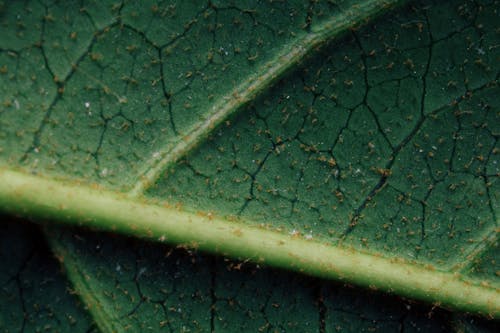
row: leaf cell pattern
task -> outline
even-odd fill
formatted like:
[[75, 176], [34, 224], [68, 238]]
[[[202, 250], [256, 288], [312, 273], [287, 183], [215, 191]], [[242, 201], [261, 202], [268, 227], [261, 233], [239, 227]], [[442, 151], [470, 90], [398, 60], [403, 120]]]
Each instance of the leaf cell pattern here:
[[33, 171], [66, 175], [117, 186], [131, 186], [143, 171], [144, 162], [153, 163], [161, 157], [161, 151], [178, 143], [216, 110], [216, 102], [225, 103], [243, 77], [259, 80], [257, 73], [264, 71], [281, 46], [298, 41], [325, 18], [346, 9], [348, 2], [339, 6], [326, 3], [317, 6], [304, 3], [270, 2], [267, 10], [260, 10], [257, 3], [250, 3], [240, 8], [237, 3], [208, 1], [168, 3], [125, 2], [110, 6], [80, 3], [76, 1], [58, 5], [39, 3], [4, 3], [1, 33], [9, 37], [0, 46], [3, 105], [0, 120], [5, 131], [2, 141], [4, 162], [18, 164]]
[[46, 331], [59, 332], [74, 331], [92, 333], [97, 331], [90, 317], [74, 294], [69, 282], [64, 279], [57, 262], [44, 242], [42, 236], [38, 230], [24, 221], [2, 216], [2, 224], [0, 228], [0, 261], [2, 265], [0, 272], [0, 332], [39, 332]]
[[[347, 17], [358, 4], [350, 1], [270, 1], [265, 4], [224, 1], [174, 2], [118, 2], [114, 5], [79, 1], [62, 3], [34, 2], [0, 2], [0, 165], [41, 174], [93, 182], [127, 191], [172, 150], [227, 104], [235, 110], [218, 125], [209, 126], [210, 137], [199, 136], [200, 147], [163, 171], [146, 194], [149, 198], [190, 211], [202, 211], [334, 246], [350, 246], [373, 254], [432, 264], [432, 269], [445, 270], [479, 278], [486, 287], [498, 287], [498, 217], [500, 213], [498, 71], [498, 1], [417, 2], [362, 29], [353, 21], [343, 38], [313, 51], [301, 64], [285, 57], [288, 51], [312, 46], [310, 39], [336, 16]], [[46, 233], [52, 250], [62, 262], [72, 283], [101, 331], [146, 330], [180, 332], [251, 331], [275, 332], [410, 331], [489, 330], [490, 325], [469, 317], [425, 308], [420, 305], [293, 274], [229, 260], [108, 235], [55, 228]], [[33, 239], [19, 229], [6, 227], [1, 256], [13, 264], [2, 266], [2, 309], [15, 303], [19, 311], [1, 311], [1, 329], [7, 332], [43, 329], [97, 331], [96, 326], [73, 300], [47, 252], [38, 253], [26, 240]], [[269, 88], [275, 77], [282, 77], [287, 64], [294, 71]], [[281, 71], [264, 83], [264, 76], [277, 68]], [[18, 256], [10, 258], [8, 254], [15, 246]], [[37, 299], [54, 301], [40, 306]], [[52, 292], [61, 296], [51, 300]]]
[[[468, 269], [462, 262], [470, 260], [497, 241], [499, 189], [497, 180], [499, 175], [498, 138], [500, 121], [497, 98], [498, 58], [492, 30], [486, 29], [496, 8], [472, 3], [462, 5], [448, 4], [416, 6], [359, 31], [354, 31], [310, 61], [300, 73], [282, 80], [276, 87], [256, 101], [238, 118], [216, 131], [205, 145], [167, 173], [149, 193], [154, 196], [197, 209], [210, 211], [287, 232], [336, 244], [347, 244], [390, 256], [395, 255], [432, 264], [445, 269]], [[438, 19], [445, 10], [450, 16], [451, 26], [442, 26]], [[489, 280], [496, 281], [496, 274], [491, 274]]]

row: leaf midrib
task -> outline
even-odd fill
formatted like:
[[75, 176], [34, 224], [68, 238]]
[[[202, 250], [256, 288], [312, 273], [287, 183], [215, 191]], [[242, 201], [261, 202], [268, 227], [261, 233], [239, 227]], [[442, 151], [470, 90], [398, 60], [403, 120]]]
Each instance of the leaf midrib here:
[[[500, 319], [500, 303], [499, 290], [475, 279], [462, 277], [459, 273], [442, 271], [430, 265], [424, 265], [399, 258], [389, 258], [377, 253], [365, 253], [356, 249], [322, 244], [316, 241], [309, 241], [267, 229], [254, 227], [243, 223], [229, 222], [217, 217], [207, 217], [157, 205], [137, 198], [128, 198], [123, 194], [78, 184], [65, 184], [61, 182], [10, 170], [0, 170], [0, 204], [15, 213], [21, 212], [25, 215], [36, 214], [39, 218], [60, 220], [68, 224], [88, 227], [128, 234], [154, 241], [180, 244], [210, 252], [293, 270], [303, 273], [324, 278], [348, 281], [355, 284], [439, 304], [448, 307]], [[16, 202], [8, 201], [11, 195], [16, 197]]]

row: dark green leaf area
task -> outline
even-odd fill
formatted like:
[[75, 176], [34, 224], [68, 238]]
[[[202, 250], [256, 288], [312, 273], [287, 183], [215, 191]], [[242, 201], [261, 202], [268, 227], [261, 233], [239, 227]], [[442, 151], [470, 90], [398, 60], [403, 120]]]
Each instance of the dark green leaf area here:
[[79, 272], [90, 279], [86, 287], [84, 299], [92, 298], [92, 306], [98, 306], [105, 319], [117, 330], [146, 331], [195, 332], [210, 332], [210, 305], [212, 301], [209, 275], [210, 266], [208, 262], [204, 262], [205, 258], [194, 256], [167, 248], [122, 238], [95, 235], [78, 231], [62, 233], [60, 243], [65, 252], [71, 257], [72, 265], [76, 265]]
[[498, 321], [489, 321], [482, 319], [467, 316], [460, 314], [456, 314], [452, 316], [452, 329], [456, 332], [479, 333], [493, 333], [498, 331]]
[[73, 293], [71, 287], [61, 273], [60, 266], [53, 257], [43, 240], [43, 235], [32, 225], [14, 218], [2, 216], [2, 222], [0, 226], [0, 262], [2, 263], [0, 273], [0, 332], [89, 332], [93, 331], [92, 321]]
[[133, 331], [200, 332], [338, 332], [390, 332], [402, 330], [410, 332], [426, 331], [431, 332], [445, 332], [449, 326], [449, 315], [446, 311], [432, 309], [404, 300], [316, 279], [297, 274], [264, 267], [243, 261], [235, 261], [201, 254], [194, 251], [102, 234], [92, 234], [81, 231], [63, 232], [60, 239], [62, 248], [70, 255], [87, 281], [86, 290], [96, 301], [104, 316], [114, 321], [115, 328]]
[[350, 2], [335, 5], [325, 1], [316, 4], [281, 2], [239, 4], [228, 1], [196, 2], [177, 1], [110, 4], [98, 2], [86, 3], [71, 1], [56, 5], [35, 2], [8, 2], [2, 6], [0, 18], [0, 97], [0, 125], [5, 129], [0, 136], [2, 160], [39, 172], [56, 174], [121, 186], [132, 185], [143, 171], [144, 163], [152, 163], [161, 157], [159, 152], [185, 138], [191, 130], [239, 93], [250, 83], [256, 81], [276, 64], [274, 58], [287, 53], [282, 51], [302, 44], [301, 39], [325, 19], [345, 11]]
[[[249, 106], [247, 112], [218, 129], [202, 147], [165, 175], [150, 192], [151, 196], [180, 204], [187, 209], [210, 211], [214, 214], [239, 218], [308, 239], [353, 245], [371, 252], [431, 263], [443, 269], [460, 266], [481, 252], [483, 240], [494, 239], [500, 213], [499, 150], [500, 117], [498, 99], [498, 36], [493, 29], [496, 6], [455, 1], [443, 3], [424, 2], [377, 21], [372, 25], [351, 33], [308, 62], [304, 69], [283, 80], [273, 89]], [[444, 11], [450, 20], [439, 19]]]

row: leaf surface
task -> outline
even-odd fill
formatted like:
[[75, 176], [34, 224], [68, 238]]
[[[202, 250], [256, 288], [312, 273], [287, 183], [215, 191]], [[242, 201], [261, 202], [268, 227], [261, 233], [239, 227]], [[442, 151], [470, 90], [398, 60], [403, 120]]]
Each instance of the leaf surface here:
[[0, 260], [2, 264], [0, 272], [0, 332], [40, 332], [44, 331], [61, 332], [77, 331], [82, 332], [93, 332], [95, 327], [90, 316], [86, 312], [81, 303], [74, 295], [70, 281], [66, 280], [53, 256], [48, 249], [40, 232], [24, 221], [3, 216], [0, 232]]
[[[1, 34], [7, 36], [0, 44], [0, 121], [1, 205], [5, 211], [87, 225], [161, 241], [167, 241], [330, 278], [334, 278], [493, 317], [499, 316], [498, 217], [500, 213], [498, 71], [497, 2], [414, 3], [359, 29], [358, 25], [386, 10], [386, 1], [291, 3], [246, 4], [218, 2], [166, 4], [65, 5], [4, 3], [0, 6]], [[183, 278], [159, 286], [149, 280], [177, 274], [169, 257], [160, 267], [151, 267], [163, 247], [141, 243], [129, 251], [124, 241], [102, 236], [90, 241], [65, 231], [49, 230], [46, 234], [52, 249], [62, 261], [68, 276], [101, 330], [158, 329], [182, 330], [185, 324], [200, 332], [231, 328], [238, 308], [245, 330], [305, 329], [309, 321], [316, 331], [330, 331], [336, 323], [334, 306], [322, 301], [325, 288], [306, 288], [291, 297], [277, 290], [295, 276], [272, 277], [274, 289], [257, 295], [254, 311], [241, 304], [267, 280], [264, 271], [242, 296], [230, 296], [243, 275], [225, 273], [221, 263], [209, 257], [175, 255], [181, 276], [194, 276], [195, 285]], [[95, 241], [111, 244], [108, 251], [120, 253], [116, 265], [85, 247]], [[311, 320], [296, 321], [295, 303], [308, 308]], [[187, 293], [193, 297], [187, 313], [174, 309]], [[373, 311], [354, 304], [356, 314]]]

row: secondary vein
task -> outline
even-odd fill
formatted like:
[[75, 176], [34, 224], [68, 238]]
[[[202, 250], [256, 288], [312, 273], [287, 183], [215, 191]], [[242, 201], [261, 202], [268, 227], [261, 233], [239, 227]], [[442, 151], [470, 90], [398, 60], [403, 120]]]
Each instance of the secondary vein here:
[[214, 103], [205, 118], [194, 124], [188, 132], [174, 144], [170, 143], [159, 151], [160, 158], [146, 165], [134, 186], [127, 194], [131, 197], [136, 197], [142, 195], [160, 176], [163, 172], [203, 142], [215, 128], [235, 113], [278, 80], [289, 70], [322, 45], [346, 31], [353, 28], [386, 11], [390, 8], [405, 1], [397, 0], [371, 0], [355, 5], [340, 14], [336, 15], [313, 31], [303, 35], [293, 44], [286, 44], [277, 56], [261, 67], [262, 74], [248, 77], [229, 95], [224, 96]]

